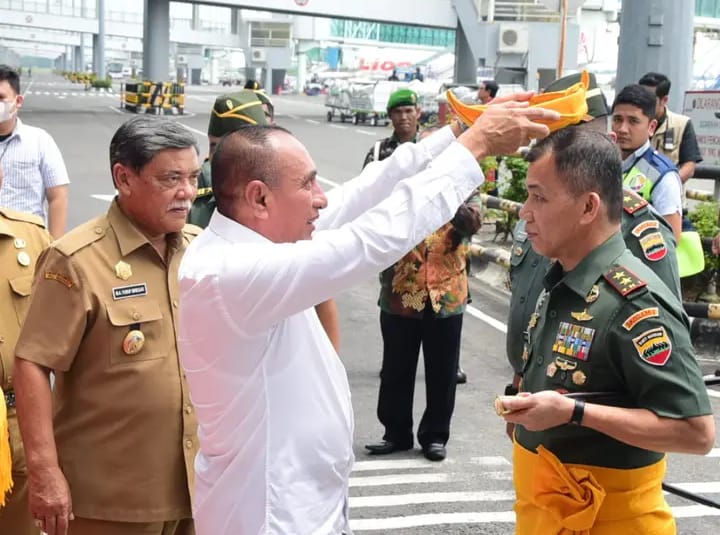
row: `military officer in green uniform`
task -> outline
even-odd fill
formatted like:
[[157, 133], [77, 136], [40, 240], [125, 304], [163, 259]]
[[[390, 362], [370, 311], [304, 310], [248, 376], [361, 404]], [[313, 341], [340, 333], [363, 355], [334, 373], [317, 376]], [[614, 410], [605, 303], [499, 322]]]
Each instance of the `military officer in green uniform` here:
[[210, 162], [216, 146], [222, 136], [245, 125], [261, 125], [268, 124], [262, 102], [253, 90], [245, 89], [238, 92], [222, 95], [217, 98], [213, 106], [208, 127], [209, 155], [203, 163], [198, 183], [198, 192], [188, 217], [189, 223], [205, 228], [209, 222], [210, 218], [215, 207], [215, 201], [212, 190]]
[[[522, 367], [523, 334], [542, 288], [542, 279], [550, 264], [550, 260], [535, 252], [527, 238], [524, 220], [520, 220], [514, 232], [514, 241], [511, 251], [509, 282], [511, 290], [511, 300], [506, 341], [507, 355], [515, 373], [513, 383], [506, 390], [511, 393], [516, 389]], [[672, 230], [668, 223], [653, 210], [649, 203], [630, 190], [625, 190], [623, 197], [623, 210], [621, 224], [622, 235], [629, 250], [652, 269], [658, 277], [681, 299], [679, 274], [675, 251], [676, 245]], [[588, 114], [594, 120], [581, 124], [581, 128], [591, 128], [604, 132], [607, 128], [607, 107], [602, 93], [594, 91], [596, 87], [595, 78], [591, 73], [588, 100]], [[579, 74], [573, 74], [555, 81], [546, 90], [551, 91], [566, 89], [579, 80]]]
[[531, 149], [526, 185], [529, 196], [519, 215], [527, 222], [526, 234], [535, 252], [555, 260], [543, 280], [543, 287], [525, 331], [520, 395], [499, 397], [495, 409], [515, 426], [514, 465], [516, 531], [524, 535], [551, 535], [571, 531], [604, 535], [627, 533], [675, 534], [675, 523], [662, 492], [666, 452], [705, 454], [715, 443], [715, 428], [708, 397], [689, 337], [688, 320], [675, 293], [626, 248], [620, 229], [623, 205], [621, 160], [610, 137], [584, 128], [570, 127], [554, 133]]

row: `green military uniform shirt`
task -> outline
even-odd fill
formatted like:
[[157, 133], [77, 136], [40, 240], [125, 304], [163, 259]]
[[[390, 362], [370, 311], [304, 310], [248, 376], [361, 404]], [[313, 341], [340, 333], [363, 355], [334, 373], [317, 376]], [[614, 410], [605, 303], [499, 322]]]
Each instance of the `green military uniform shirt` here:
[[212, 191], [211, 170], [210, 160], [206, 159], [203, 163], [200, 174], [198, 178], [198, 188], [196, 197], [192, 205], [188, 218], [188, 223], [204, 228], [207, 227], [213, 212], [216, 206], [216, 202]]
[[[555, 390], [562, 392], [617, 392], [615, 397], [602, 403], [650, 410], [659, 416], [680, 419], [711, 414], [710, 404], [689, 336], [688, 321], [679, 300], [655, 274], [626, 248], [622, 235], [618, 232], [584, 258], [572, 271], [565, 273], [557, 262], [550, 267], [543, 281], [544, 288], [527, 328], [526, 353], [521, 390], [532, 392]], [[636, 468], [650, 465], [661, 459], [664, 454], [645, 450], [623, 443], [589, 428], [568, 424], [533, 433], [521, 426], [516, 426], [516, 438], [523, 447], [534, 451], [541, 443], [564, 463], [575, 463], [617, 468]]]
[[[632, 191], [624, 190], [624, 207], [621, 225], [623, 238], [629, 250], [655, 272], [658, 277], [681, 299], [681, 292], [678, 266], [675, 252], [676, 244], [671, 228], [665, 219], [655, 213], [647, 202]], [[522, 365], [523, 335], [542, 288], [542, 279], [550, 264], [549, 260], [533, 251], [525, 233], [525, 222], [520, 220], [514, 233], [515, 240], [511, 250], [509, 280], [512, 289], [506, 341], [506, 349], [509, 360], [515, 372], [520, 372]]]

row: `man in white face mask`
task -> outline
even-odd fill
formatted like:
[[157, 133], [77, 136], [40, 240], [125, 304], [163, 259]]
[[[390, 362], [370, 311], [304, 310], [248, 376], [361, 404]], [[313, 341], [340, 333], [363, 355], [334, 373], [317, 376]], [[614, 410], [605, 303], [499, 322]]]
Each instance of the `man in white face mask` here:
[[38, 215], [47, 221], [50, 234], [56, 238], [64, 234], [67, 216], [68, 190], [69, 179], [62, 156], [53, 139], [45, 130], [25, 124], [16, 116], [23, 103], [23, 97], [20, 93], [19, 75], [15, 70], [5, 65], [0, 65], [0, 162], [4, 175], [4, 186], [0, 194], [0, 207], [9, 208]]

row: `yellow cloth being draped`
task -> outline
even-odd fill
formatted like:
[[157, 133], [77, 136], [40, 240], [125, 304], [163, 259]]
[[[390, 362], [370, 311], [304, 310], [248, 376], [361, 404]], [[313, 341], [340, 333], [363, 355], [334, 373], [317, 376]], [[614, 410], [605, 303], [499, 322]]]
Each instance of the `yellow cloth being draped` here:
[[12, 489], [12, 465], [7, 412], [7, 408], [5, 404], [5, 397], [1, 387], [0, 390], [0, 506], [5, 505], [8, 492]]
[[675, 523], [662, 491], [662, 482], [666, 468], [666, 459], [646, 467], [633, 469], [617, 469], [576, 464], [564, 464], [553, 454], [541, 445], [536, 454], [515, 443], [514, 448], [514, 478], [517, 500], [514, 508], [517, 516], [516, 535], [676, 535]]

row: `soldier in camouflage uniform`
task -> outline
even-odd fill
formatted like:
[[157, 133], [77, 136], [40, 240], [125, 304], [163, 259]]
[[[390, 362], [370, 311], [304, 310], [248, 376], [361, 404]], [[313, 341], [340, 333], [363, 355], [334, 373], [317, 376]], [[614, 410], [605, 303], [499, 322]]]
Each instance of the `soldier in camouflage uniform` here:
[[545, 535], [571, 532], [598, 535], [629, 533], [676, 534], [675, 523], [661, 488], [666, 469], [665, 452], [706, 453], [714, 445], [715, 429], [709, 400], [689, 337], [689, 322], [675, 293], [626, 248], [620, 229], [623, 206], [621, 160], [616, 147], [607, 135], [572, 126], [550, 135], [530, 150], [526, 185], [529, 195], [519, 215], [526, 221], [527, 236], [537, 253], [555, 260], [543, 280], [543, 288], [526, 328], [520, 395], [498, 397], [496, 408], [506, 421], [515, 425], [513, 462], [516, 497], [516, 534]]

